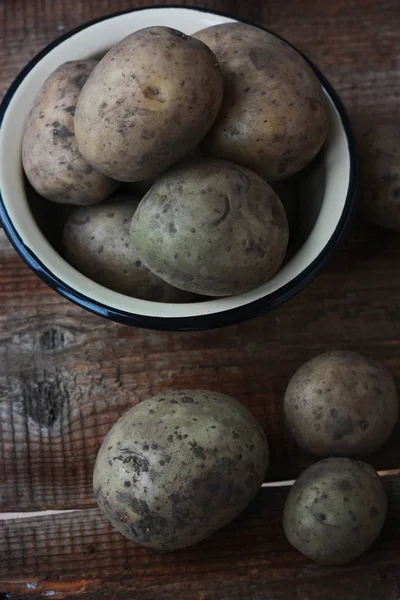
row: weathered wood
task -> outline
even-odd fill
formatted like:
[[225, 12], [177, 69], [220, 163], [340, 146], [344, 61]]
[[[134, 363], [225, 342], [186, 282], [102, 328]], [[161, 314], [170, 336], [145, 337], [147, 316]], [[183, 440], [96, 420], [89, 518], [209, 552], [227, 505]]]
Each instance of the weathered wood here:
[[[3, 510], [32, 510], [42, 507], [63, 508], [92, 504], [91, 474], [97, 449], [107, 431], [122, 412], [138, 401], [168, 388], [207, 387], [232, 395], [245, 403], [265, 427], [270, 441], [272, 456], [269, 479], [294, 478], [310, 460], [294, 446], [284, 430], [282, 419], [282, 398], [289, 378], [303, 361], [326, 348], [345, 348], [363, 351], [386, 364], [396, 376], [400, 375], [398, 353], [400, 326], [397, 317], [400, 279], [394, 277], [399, 259], [400, 245], [398, 236], [356, 222], [351, 234], [333, 263], [306, 291], [282, 308], [262, 318], [221, 330], [189, 334], [142, 331], [114, 324], [84, 312], [61, 299], [37, 280], [8, 248], [7, 242], [2, 244], [3, 270], [0, 281], [13, 280], [9, 290], [2, 284], [2, 307], [0, 311], [0, 478], [0, 505]], [[370, 459], [377, 468], [394, 468], [400, 465], [399, 426], [390, 442]], [[371, 261], [379, 278], [371, 283]]]
[[[297, 475], [311, 460], [293, 447], [282, 424], [282, 398], [287, 381], [301, 362], [326, 349], [346, 348], [365, 352], [387, 365], [398, 379], [400, 375], [400, 324], [398, 320], [400, 237], [357, 220], [333, 262], [306, 291], [283, 307], [264, 317], [218, 331], [191, 333], [159, 333], [123, 327], [82, 311], [42, 284], [19, 259], [0, 231], [0, 511], [87, 507], [80, 512], [45, 518], [0, 522], [0, 598], [42, 598], [55, 590], [57, 598], [150, 600], [167, 598], [203, 600], [257, 600], [299, 598], [398, 599], [400, 584], [398, 482], [392, 485], [392, 513], [380, 541], [352, 566], [332, 569], [315, 567], [288, 546], [279, 523], [285, 490], [265, 490], [240, 519], [194, 549], [166, 555], [152, 554], [131, 544], [109, 528], [93, 506], [91, 476], [96, 451], [105, 433], [126, 408], [156, 392], [173, 387], [208, 387], [233, 395], [246, 404], [265, 427], [271, 446], [270, 479], [286, 479]], [[362, 120], [397, 114], [400, 91], [400, 17], [398, 0], [263, 1], [193, 0], [181, 3], [222, 10], [272, 28], [303, 50], [324, 71], [344, 100], [357, 127]], [[0, 0], [0, 97], [25, 63], [41, 48], [62, 33], [90, 19], [124, 9], [167, 2], [152, 0]], [[400, 426], [387, 445], [369, 461], [378, 468], [400, 467]]]
[[[351, 565], [333, 569], [312, 565], [289, 545], [284, 536], [281, 525], [282, 506], [287, 493], [287, 488], [263, 489], [250, 507], [237, 520], [197, 546], [171, 553], [158, 553], [142, 548], [127, 540], [108, 526], [97, 509], [88, 509], [64, 515], [31, 519], [22, 519], [0, 523], [0, 589], [14, 599], [35, 597], [57, 591], [57, 597], [66, 598], [80, 597], [84, 599], [107, 598], [135, 599], [203, 598], [240, 600], [245, 599], [307, 597], [313, 599], [330, 597], [379, 598], [379, 593], [400, 584], [400, 571], [395, 568], [398, 563], [400, 524], [397, 513], [400, 509], [400, 480], [388, 478], [385, 482], [389, 498], [389, 512], [386, 525], [378, 541], [361, 557]], [[328, 595], [351, 589], [352, 577], [360, 581], [359, 596]]]

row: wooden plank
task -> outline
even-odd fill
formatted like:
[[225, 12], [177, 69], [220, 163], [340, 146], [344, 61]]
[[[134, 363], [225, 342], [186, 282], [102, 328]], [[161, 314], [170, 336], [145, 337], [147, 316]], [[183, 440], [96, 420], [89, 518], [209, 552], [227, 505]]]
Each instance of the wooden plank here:
[[[65, 515], [0, 522], [0, 590], [15, 600], [50, 595], [53, 591], [56, 598], [81, 598], [85, 599], [106, 598], [137, 599], [170, 599], [187, 600], [190, 589], [190, 598], [207, 600], [224, 598], [258, 600], [262, 598], [348, 598], [338, 594], [355, 586], [352, 598], [378, 598], [378, 591], [395, 590], [400, 581], [398, 563], [400, 523], [398, 517], [400, 506], [400, 478], [385, 480], [389, 498], [389, 512], [386, 525], [378, 541], [361, 557], [350, 565], [332, 569], [315, 565], [290, 547], [284, 536], [281, 524], [281, 515], [287, 488], [263, 489], [253, 503], [237, 520], [198, 545], [191, 548], [169, 553], [158, 553], [139, 547], [111, 529], [96, 509], [87, 509]], [[268, 595], [262, 593], [268, 581]]]
[[[0, 522], [0, 600], [44, 597], [133, 600], [188, 600], [274, 600], [331, 598], [398, 600], [400, 585], [399, 550], [399, 483], [391, 483], [391, 512], [381, 539], [352, 566], [331, 569], [314, 566], [288, 546], [279, 523], [286, 490], [263, 490], [247, 511], [235, 522], [195, 548], [163, 556], [135, 546], [110, 529], [94, 507], [91, 485], [93, 463], [100, 441], [119, 415], [134, 403], [167, 388], [208, 387], [235, 396], [249, 407], [267, 431], [271, 447], [270, 479], [294, 478], [311, 460], [298, 451], [289, 440], [282, 423], [282, 397], [289, 378], [302, 362], [325, 349], [345, 348], [365, 352], [388, 366], [398, 380], [400, 375], [400, 324], [398, 320], [400, 237], [372, 227], [358, 218], [335, 260], [309, 288], [285, 306], [264, 317], [222, 330], [193, 333], [157, 333], [122, 327], [89, 314], [64, 300], [43, 284], [24, 266], [0, 231], [0, 511], [84, 507], [82, 511], [57, 516]], [[399, 0], [331, 0], [320, 4], [315, 0], [278, 0], [243, 2], [236, 0], [182, 0], [182, 5], [202, 5], [264, 24], [286, 37], [311, 57], [333, 83], [344, 100], [357, 128], [363, 121], [397, 114], [400, 91]], [[82, 22], [119, 10], [166, 2], [162, 0], [0, 0], [0, 98], [25, 63], [48, 42]], [[400, 426], [387, 445], [370, 459], [376, 468], [392, 468], [400, 466]]]
[[[133, 404], [165, 389], [193, 387], [214, 389], [232, 395], [246, 404], [263, 425], [269, 437], [272, 457], [269, 480], [293, 478], [312, 460], [298, 451], [285, 432], [282, 420], [282, 398], [289, 378], [303, 361], [327, 348], [344, 348], [362, 351], [385, 363], [398, 378], [400, 371], [399, 354], [400, 324], [397, 318], [400, 279], [393, 277], [399, 260], [400, 246], [398, 237], [357, 222], [351, 234], [332, 265], [302, 294], [280, 309], [259, 319], [221, 330], [188, 334], [143, 331], [118, 325], [86, 313], [60, 298], [36, 279], [2, 241], [0, 249], [2, 256], [0, 326], [0, 504], [1, 510], [27, 510], [83, 506], [93, 503], [91, 478], [96, 452], [105, 434], [121, 413]], [[379, 469], [399, 467], [400, 462], [400, 435], [398, 426], [389, 443], [370, 459]], [[371, 286], [371, 269], [381, 275]], [[13, 283], [9, 292], [3, 282], [11, 278]], [[23, 290], [17, 301], [15, 292], [20, 285]]]

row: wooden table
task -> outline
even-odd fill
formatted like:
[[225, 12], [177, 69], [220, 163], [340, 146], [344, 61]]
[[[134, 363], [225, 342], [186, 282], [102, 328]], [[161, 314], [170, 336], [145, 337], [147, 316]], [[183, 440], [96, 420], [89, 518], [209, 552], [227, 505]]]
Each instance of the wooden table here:
[[[114, 324], [79, 309], [45, 286], [21, 261], [0, 231], [0, 512], [40, 512], [0, 521], [0, 600], [53, 597], [57, 599], [182, 600], [374, 599], [391, 600], [400, 597], [400, 479], [386, 478], [390, 502], [388, 522], [377, 543], [366, 554], [349, 566], [328, 569], [312, 564], [287, 544], [280, 523], [287, 487], [264, 489], [239, 519], [194, 548], [167, 554], [154, 553], [133, 545], [109, 527], [96, 508], [91, 489], [92, 467], [100, 442], [117, 417], [131, 405], [166, 388], [209, 387], [235, 396], [250, 408], [268, 433], [272, 451], [271, 480], [294, 478], [311, 460], [293, 447], [282, 425], [282, 397], [289, 377], [304, 360], [324, 350], [342, 348], [361, 350], [386, 364], [398, 378], [400, 374], [400, 273], [400, 236], [365, 224], [358, 217], [334, 261], [306, 291], [284, 306], [262, 318], [220, 330], [196, 333], [163, 333], [140, 330]], [[363, 119], [398, 114], [400, 90], [400, 0], [247, 0], [203, 0], [202, 5], [264, 24], [288, 38], [315, 61], [339, 91], [356, 125]], [[144, 5], [161, 4], [161, 0], [0, 0], [0, 90], [2, 94], [24, 64], [47, 43], [80, 23], [111, 12]], [[400, 426], [390, 442], [370, 460], [379, 469], [400, 467]], [[46, 508], [61, 511], [56, 514], [45, 513]], [[201, 4], [195, 1], [182, 2], [185, 6]]]

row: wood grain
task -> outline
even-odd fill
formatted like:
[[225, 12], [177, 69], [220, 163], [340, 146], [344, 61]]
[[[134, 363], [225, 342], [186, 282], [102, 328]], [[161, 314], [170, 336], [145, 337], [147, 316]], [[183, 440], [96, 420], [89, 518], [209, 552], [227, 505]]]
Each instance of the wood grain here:
[[[397, 516], [400, 508], [400, 481], [388, 479], [386, 483], [389, 499], [389, 513], [385, 527], [378, 541], [361, 557], [350, 566], [333, 569], [310, 564], [305, 558], [290, 547], [284, 536], [281, 525], [281, 513], [287, 490], [282, 488], [263, 490], [248, 508], [237, 520], [195, 547], [169, 553], [157, 553], [138, 546], [122, 537], [105, 523], [97, 508], [33, 520], [21, 519], [0, 524], [0, 553], [6, 557], [0, 565], [0, 588], [14, 600], [54, 594], [58, 598], [71, 598], [77, 595], [85, 600], [101, 598], [119, 598], [123, 600], [145, 599], [218, 600], [222, 598], [256, 600], [263, 598], [285, 599], [290, 598], [315, 599], [331, 597], [350, 598], [377, 598], [380, 592], [400, 587], [400, 573], [398, 569], [398, 537], [400, 533], [400, 523]], [[355, 578], [359, 581], [359, 596], [346, 596]]]
[[[368, 225], [357, 217], [348, 238], [331, 264], [311, 286], [291, 302], [264, 317], [221, 330], [192, 333], [159, 333], [124, 327], [84, 312], [49, 289], [28, 270], [0, 231], [0, 511], [54, 508], [82, 508], [81, 512], [0, 523], [0, 598], [43, 598], [55, 590], [57, 598], [129, 599], [261, 600], [291, 598], [398, 599], [400, 586], [399, 482], [392, 482], [390, 520], [379, 542], [352, 566], [327, 570], [312, 565], [286, 544], [280, 522], [285, 490], [264, 491], [240, 519], [190, 551], [157, 556], [131, 544], [109, 528], [94, 507], [91, 485], [92, 468], [97, 449], [108, 429], [128, 406], [167, 388], [207, 387], [232, 395], [246, 404], [266, 429], [271, 447], [270, 480], [294, 477], [312, 460], [295, 449], [282, 425], [282, 397], [289, 378], [301, 363], [323, 350], [343, 348], [362, 351], [385, 364], [400, 380], [399, 276], [400, 236]], [[261, 1], [195, 0], [181, 4], [221, 10], [272, 28], [307, 53], [332, 82], [344, 100], [356, 128], [364, 121], [397, 114], [400, 91], [400, 14], [398, 0]], [[0, 0], [0, 97], [26, 62], [55, 37], [87, 21], [116, 11], [168, 2], [119, 0]], [[370, 459], [378, 469], [400, 466], [400, 426], [387, 445]]]
[[[400, 329], [397, 316], [400, 280], [393, 277], [400, 255], [399, 238], [356, 221], [352, 231], [333, 263], [306, 291], [282, 308], [259, 319], [217, 331], [190, 333], [168, 333], [143, 331], [114, 324], [84, 312], [61, 299], [38, 281], [3, 242], [0, 251], [9, 257], [1, 263], [8, 266], [12, 283], [8, 295], [3, 287], [0, 315], [0, 458], [1, 471], [0, 505], [3, 510], [34, 510], [38, 508], [67, 508], [93, 504], [91, 476], [97, 450], [105, 434], [121, 413], [135, 403], [163, 390], [188, 387], [208, 388], [232, 395], [247, 405], [265, 428], [271, 445], [271, 467], [268, 477], [272, 480], [294, 478], [312, 459], [299, 452], [285, 432], [282, 420], [282, 401], [285, 388], [292, 374], [305, 360], [327, 348], [345, 348], [364, 352], [383, 362], [399, 379], [400, 367], [398, 360]], [[400, 437], [398, 426], [392, 440], [370, 459], [375, 468], [394, 468], [400, 465]], [[371, 259], [380, 278], [371, 285], [370, 279]], [[389, 296], [388, 281], [393, 286]]]

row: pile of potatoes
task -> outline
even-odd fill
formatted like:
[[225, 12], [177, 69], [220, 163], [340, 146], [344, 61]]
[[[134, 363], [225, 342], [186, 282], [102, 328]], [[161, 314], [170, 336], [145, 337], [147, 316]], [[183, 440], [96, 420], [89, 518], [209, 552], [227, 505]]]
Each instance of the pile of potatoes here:
[[[125, 536], [145, 546], [161, 550], [173, 550], [197, 543], [235, 518], [255, 496], [264, 479], [269, 462], [268, 442], [260, 425], [241, 403], [221, 393], [203, 390], [180, 390], [162, 393], [137, 405], [122, 416], [110, 430], [99, 450], [94, 471], [94, 491], [97, 502], [106, 517]], [[283, 514], [283, 527], [289, 542], [312, 560], [322, 564], [339, 564], [353, 560], [369, 547], [381, 531], [387, 511], [387, 501], [384, 488], [376, 471], [358, 458], [370, 454], [387, 440], [398, 419], [399, 403], [394, 381], [390, 373], [379, 363], [353, 352], [335, 351], [318, 356], [301, 367], [290, 380], [284, 399], [284, 413], [288, 429], [302, 449], [311, 454], [327, 457], [310, 466], [296, 481], [288, 495]]]
[[268, 281], [280, 268], [285, 258], [290, 232], [295, 230], [297, 218], [293, 186], [279, 183], [298, 173], [318, 154], [329, 130], [326, 97], [317, 76], [300, 54], [279, 38], [263, 30], [245, 24], [231, 23], [207, 28], [190, 37], [169, 27], [150, 27], [132, 33], [109, 50], [101, 60], [79, 60], [62, 64], [45, 82], [36, 99], [25, 128], [22, 156], [25, 174], [36, 191], [50, 202], [82, 206], [74, 211], [65, 224], [63, 240], [64, 256], [75, 268], [94, 281], [117, 292], [152, 301], [186, 302], [199, 296], [218, 297], [243, 293]]
[[[299, 216], [292, 177], [301, 171], [321, 150], [329, 128], [326, 99], [318, 79], [304, 59], [288, 44], [266, 31], [243, 24], [231, 23], [207, 28], [190, 37], [168, 27], [152, 27], [135, 32], [114, 46], [101, 60], [80, 60], [62, 64], [45, 82], [36, 99], [25, 128], [22, 156], [26, 177], [39, 195], [52, 202], [76, 206], [64, 225], [63, 248], [65, 258], [84, 275], [107, 288], [133, 297], [160, 302], [187, 302], [199, 297], [219, 297], [243, 293], [268, 281], [280, 268]], [[236, 517], [254, 497], [263, 482], [269, 461], [269, 445], [260, 425], [241, 403], [220, 393], [202, 390], [181, 390], [160, 394], [132, 408], [112, 427], [99, 450], [94, 471], [94, 494], [104, 514], [123, 535], [151, 548], [170, 550], [195, 544]], [[288, 431], [302, 450], [321, 459], [299, 476], [289, 493], [283, 513], [283, 528], [290, 543], [311, 559], [322, 564], [338, 564], [352, 560], [366, 550], [382, 530], [388, 502], [380, 479], [372, 467], [358, 459], [376, 451], [391, 436], [400, 408], [393, 378], [381, 364], [353, 352], [328, 352], [306, 363], [291, 377], [284, 399], [284, 415]], [[361, 207], [368, 219], [380, 225], [400, 230], [400, 129], [384, 124], [364, 131], [365, 150], [364, 165], [365, 193]]]

